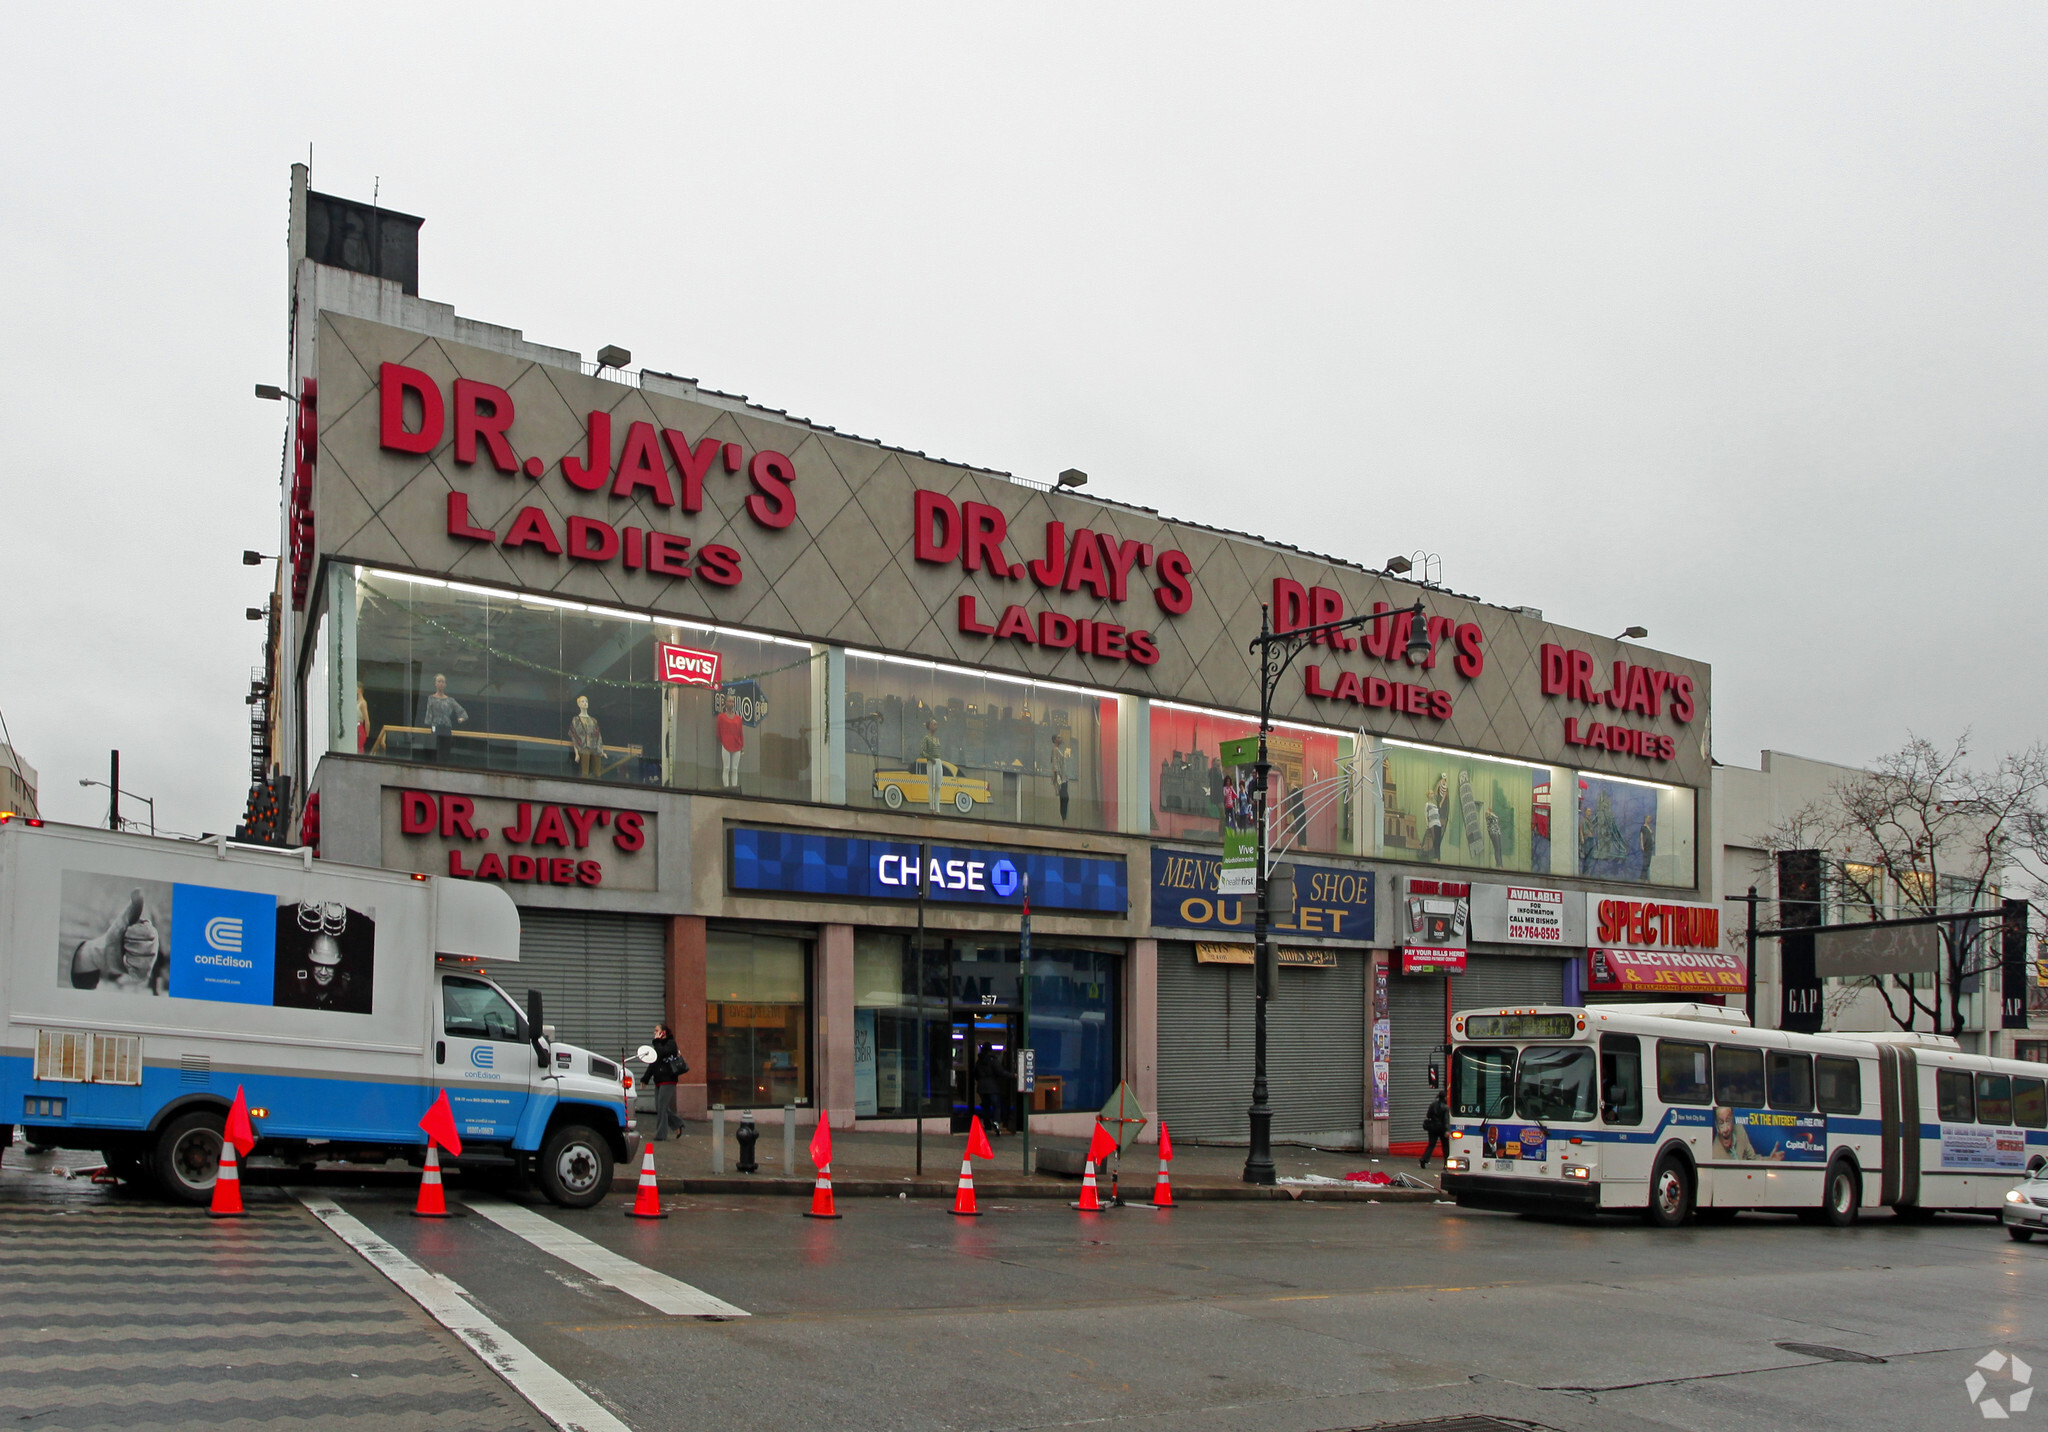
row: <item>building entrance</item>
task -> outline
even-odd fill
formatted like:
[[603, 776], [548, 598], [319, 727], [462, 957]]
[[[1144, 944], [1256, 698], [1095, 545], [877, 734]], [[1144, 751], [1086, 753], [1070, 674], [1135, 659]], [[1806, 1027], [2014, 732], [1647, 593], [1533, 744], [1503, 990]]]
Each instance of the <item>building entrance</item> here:
[[1021, 1017], [1017, 1012], [982, 1008], [954, 1011], [951, 1024], [952, 1132], [967, 1133], [972, 1115], [979, 1114], [989, 1135], [1017, 1131], [1019, 1102], [1016, 1089], [1017, 1053], [1020, 1044]]

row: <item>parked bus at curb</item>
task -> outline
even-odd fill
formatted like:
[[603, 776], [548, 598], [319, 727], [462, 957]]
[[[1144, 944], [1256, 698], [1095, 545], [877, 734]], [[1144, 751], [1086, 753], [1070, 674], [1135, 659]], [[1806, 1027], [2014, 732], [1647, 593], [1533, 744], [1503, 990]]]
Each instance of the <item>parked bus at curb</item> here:
[[21, 1124], [33, 1145], [99, 1151], [114, 1173], [193, 1203], [211, 1196], [226, 1113], [238, 1087], [245, 1092], [257, 1138], [253, 1156], [299, 1165], [424, 1160], [426, 1143], [418, 1121], [442, 1089], [448, 1093], [463, 1146], [453, 1166], [474, 1178], [532, 1178], [556, 1205], [585, 1208], [603, 1198], [633, 1130], [620, 1065], [552, 1038], [535, 991], [522, 1007], [490, 976], [519, 960], [519, 913], [505, 892], [488, 885], [337, 865], [298, 851], [172, 840], [16, 819], [0, 821], [0, 1144]]
[[2048, 1149], [2048, 1088], [2041, 1065], [1963, 1053], [1953, 1038], [1928, 1033], [1797, 1033], [1748, 1027], [1714, 1005], [1674, 1004], [1469, 1010], [1453, 1016], [1451, 1078], [1452, 1145], [1442, 1186], [1462, 1207], [1573, 1214], [1634, 1211], [1665, 1228], [1748, 1210], [1791, 1213], [1845, 1227], [1867, 1209], [1886, 1208], [1908, 1218], [1946, 1211], [1997, 1214], [2031, 1158]]

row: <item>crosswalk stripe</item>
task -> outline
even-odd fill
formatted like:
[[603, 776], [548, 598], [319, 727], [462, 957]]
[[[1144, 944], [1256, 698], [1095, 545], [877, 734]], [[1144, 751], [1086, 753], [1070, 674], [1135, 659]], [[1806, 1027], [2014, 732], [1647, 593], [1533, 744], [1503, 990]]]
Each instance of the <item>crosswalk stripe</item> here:
[[316, 1217], [467, 1346], [522, 1397], [564, 1432], [631, 1432], [630, 1428], [481, 1312], [455, 1281], [424, 1269], [327, 1198], [297, 1190], [298, 1199]]
[[463, 1200], [469, 1207], [538, 1248], [665, 1314], [722, 1319], [748, 1317], [750, 1313], [690, 1285], [652, 1270], [586, 1238], [525, 1207], [496, 1198], [472, 1197]]

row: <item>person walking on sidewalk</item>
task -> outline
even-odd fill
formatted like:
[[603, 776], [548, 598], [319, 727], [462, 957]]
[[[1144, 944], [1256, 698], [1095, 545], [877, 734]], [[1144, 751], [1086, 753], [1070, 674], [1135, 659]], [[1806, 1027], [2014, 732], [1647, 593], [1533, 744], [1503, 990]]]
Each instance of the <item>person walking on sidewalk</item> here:
[[1439, 1089], [1425, 1114], [1423, 1124], [1425, 1133], [1429, 1140], [1420, 1163], [1420, 1167], [1427, 1168], [1431, 1158], [1440, 1147], [1447, 1157], [1449, 1153], [1450, 1118], [1445, 1094]]
[[677, 1114], [675, 1108], [676, 1087], [680, 1076], [688, 1067], [667, 1024], [655, 1025], [652, 1046], [656, 1058], [648, 1065], [646, 1076], [656, 1089], [657, 1121], [651, 1137], [656, 1141], [679, 1136], [684, 1130], [684, 1122]]

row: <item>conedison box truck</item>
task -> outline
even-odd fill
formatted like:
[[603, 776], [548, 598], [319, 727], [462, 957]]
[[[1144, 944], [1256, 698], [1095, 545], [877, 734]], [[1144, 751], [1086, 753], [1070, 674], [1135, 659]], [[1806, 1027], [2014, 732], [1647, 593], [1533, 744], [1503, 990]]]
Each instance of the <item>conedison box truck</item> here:
[[199, 1202], [210, 1196], [226, 1114], [238, 1087], [245, 1091], [258, 1141], [253, 1155], [298, 1164], [424, 1159], [422, 1114], [446, 1090], [464, 1148], [455, 1165], [473, 1178], [530, 1179], [558, 1206], [587, 1207], [603, 1198], [632, 1131], [625, 1071], [615, 1062], [551, 1039], [536, 991], [522, 1008], [490, 977], [519, 959], [517, 907], [495, 886], [333, 864], [300, 852], [146, 837], [16, 818], [0, 819], [0, 1144], [20, 1125], [33, 1145], [99, 1150], [119, 1177], [154, 1180], [170, 1197]]

